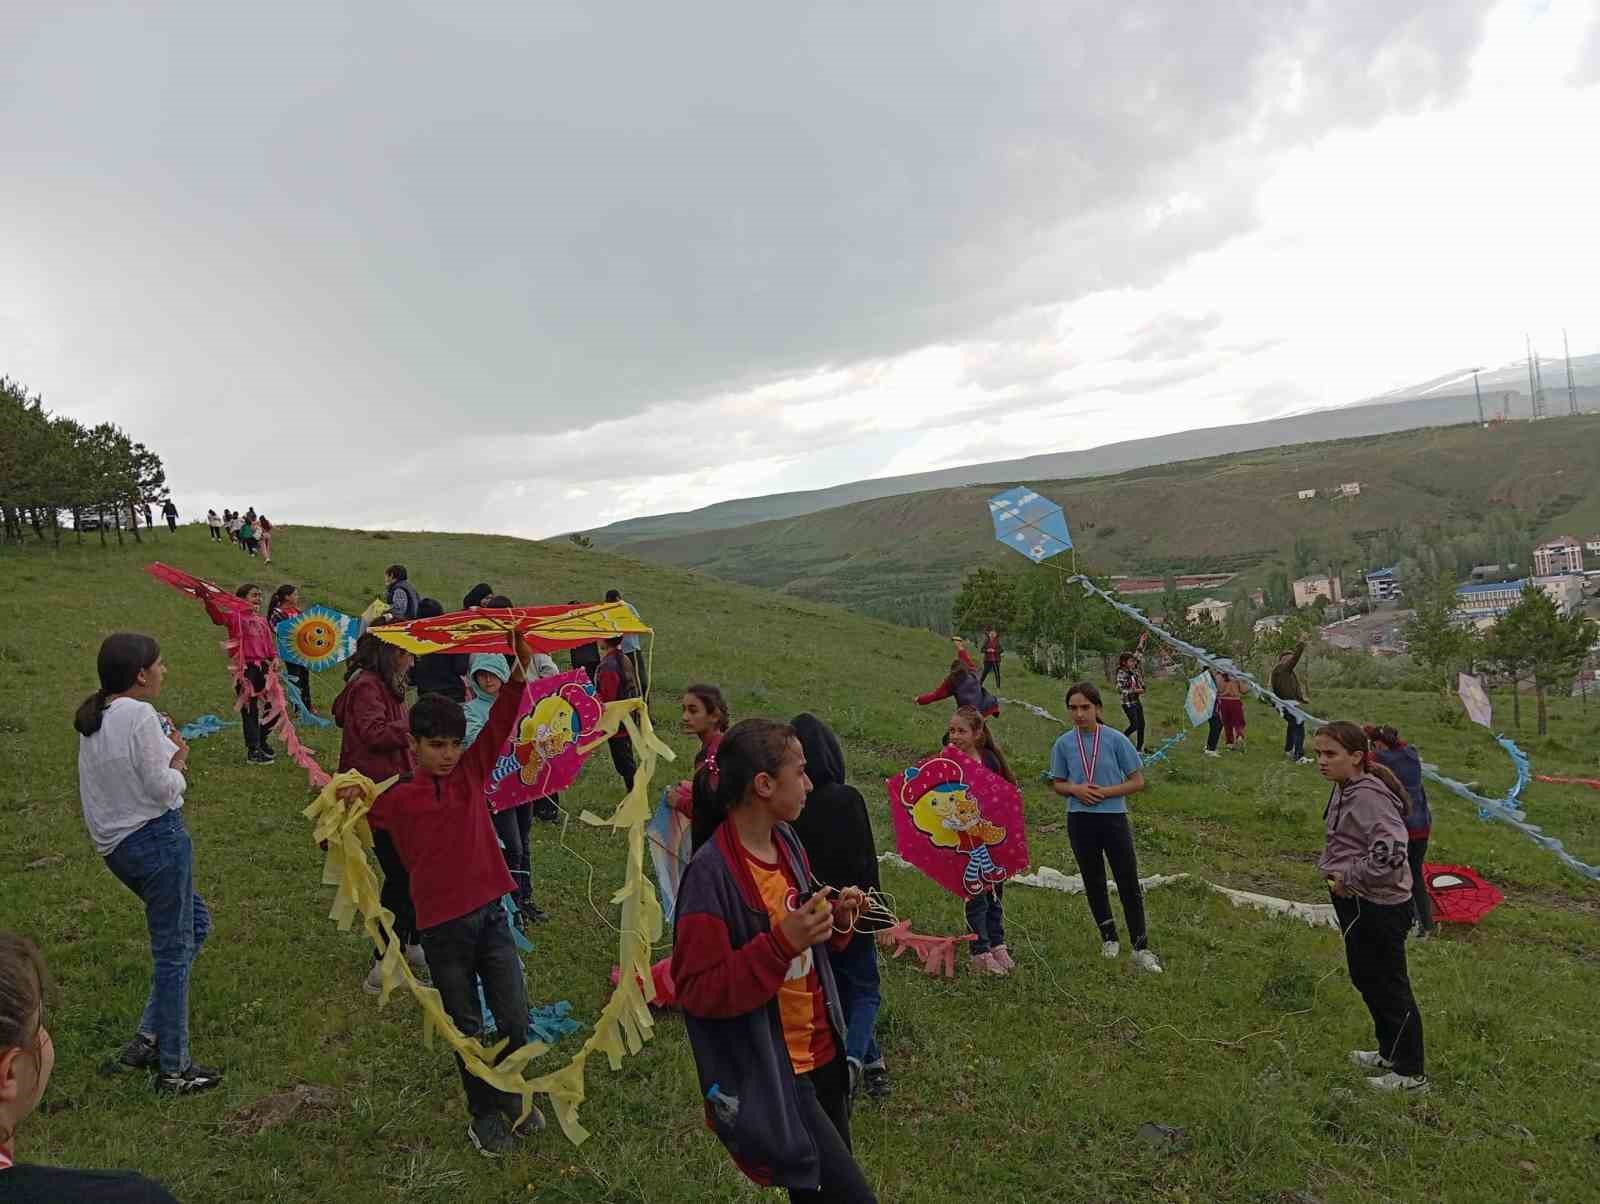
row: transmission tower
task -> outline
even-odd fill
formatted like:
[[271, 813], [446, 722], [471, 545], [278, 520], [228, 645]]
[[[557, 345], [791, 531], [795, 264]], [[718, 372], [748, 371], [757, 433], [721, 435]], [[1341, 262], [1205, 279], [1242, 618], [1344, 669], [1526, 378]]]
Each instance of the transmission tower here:
[[1567, 331], [1563, 328], [1563, 344], [1566, 367], [1567, 385], [1569, 400], [1569, 411], [1572, 416], [1577, 416], [1579, 412], [1570, 356], [1570, 347], [1568, 341]]
[[1479, 374], [1482, 367], [1476, 367], [1471, 370], [1474, 378], [1474, 388], [1477, 405], [1478, 416], [1480, 427], [1485, 426], [1485, 420], [1482, 397], [1479, 385]]
[[1531, 404], [1531, 417], [1535, 420], [1545, 418], [1544, 403], [1538, 376], [1534, 349], [1529, 335], [1525, 333], [1525, 341]]

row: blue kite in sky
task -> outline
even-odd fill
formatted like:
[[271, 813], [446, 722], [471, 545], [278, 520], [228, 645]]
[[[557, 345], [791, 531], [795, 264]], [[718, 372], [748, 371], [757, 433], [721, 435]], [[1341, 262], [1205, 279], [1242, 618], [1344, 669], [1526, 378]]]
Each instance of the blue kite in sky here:
[[1060, 506], [1026, 487], [1017, 487], [991, 497], [988, 501], [997, 541], [1038, 563], [1073, 547], [1065, 515]]

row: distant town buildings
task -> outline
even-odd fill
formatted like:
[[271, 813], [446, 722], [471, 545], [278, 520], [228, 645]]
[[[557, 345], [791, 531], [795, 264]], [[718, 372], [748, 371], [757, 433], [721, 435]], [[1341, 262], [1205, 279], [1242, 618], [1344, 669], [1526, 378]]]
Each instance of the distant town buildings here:
[[[1112, 588], [1122, 596], [1157, 594], [1164, 592], [1166, 582], [1159, 577], [1112, 576], [1111, 581]], [[1236, 574], [1200, 574], [1178, 575], [1173, 579], [1177, 590], [1204, 589], [1217, 589], [1231, 581]]]
[[1255, 621], [1253, 628], [1256, 635], [1279, 630], [1286, 620], [1286, 615], [1267, 615]]
[[1298, 491], [1297, 496], [1298, 500], [1311, 500], [1316, 498], [1318, 490], [1314, 489], [1303, 489]]
[[1350, 482], [1339, 485], [1336, 491], [1337, 496], [1349, 498], [1359, 496], [1361, 492], [1361, 486], [1359, 482]]
[[1532, 551], [1535, 576], [1553, 576], [1566, 573], [1580, 573], [1584, 572], [1583, 545], [1572, 536], [1561, 536], [1539, 545]]
[[1569, 615], [1583, 607], [1583, 579], [1577, 575], [1565, 574], [1551, 577], [1537, 577], [1533, 579], [1534, 584], [1540, 587], [1552, 600], [1563, 615]]
[[1548, 595], [1563, 615], [1569, 615], [1582, 606], [1582, 578], [1572, 574], [1550, 575], [1509, 581], [1465, 584], [1457, 587], [1458, 615], [1481, 626], [1490, 625], [1520, 600], [1524, 587], [1531, 583]]
[[1333, 603], [1342, 602], [1342, 589], [1338, 579], [1327, 575], [1312, 575], [1296, 580], [1293, 584], [1295, 606], [1311, 606], [1317, 597], [1322, 597]]
[[1399, 580], [1395, 566], [1368, 572], [1365, 577], [1368, 595], [1373, 601], [1389, 601], [1399, 598], [1401, 593]]
[[1205, 617], [1220, 625], [1224, 622], [1231, 607], [1230, 602], [1208, 597], [1188, 607], [1186, 612], [1189, 622], [1195, 622]]
[[1592, 555], [1600, 556], [1600, 535], [1592, 535], [1585, 540], [1584, 545], [1585, 552]]

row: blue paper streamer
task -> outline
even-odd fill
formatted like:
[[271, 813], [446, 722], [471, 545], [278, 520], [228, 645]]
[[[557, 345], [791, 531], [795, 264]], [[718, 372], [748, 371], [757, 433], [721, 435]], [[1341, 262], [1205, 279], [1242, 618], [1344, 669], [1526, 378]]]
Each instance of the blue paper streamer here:
[[[562, 1000], [552, 1004], [529, 1009], [528, 1024], [530, 1037], [552, 1044], [557, 1043], [562, 1037], [577, 1031], [582, 1027], [579, 1021], [570, 1018], [571, 1006], [568, 1001]], [[483, 1020], [482, 1036], [491, 1036], [497, 1032], [497, 1025], [488, 1007], [481, 980], [478, 985], [480, 1007]]]
[[308, 708], [295, 681], [286, 674], [280, 674], [279, 679], [285, 694], [296, 714], [296, 722], [309, 724], [314, 727], [325, 728], [332, 726], [333, 721], [327, 717], [316, 714]]
[[1145, 766], [1153, 765], [1163, 761], [1174, 748], [1188, 736], [1188, 731], [1182, 731], [1170, 737], [1150, 753], [1143, 755], [1142, 761]]
[[178, 728], [179, 735], [187, 742], [208, 737], [215, 734], [230, 726], [238, 726], [238, 723], [227, 724], [215, 714], [205, 713]]
[[[1584, 863], [1568, 852], [1559, 839], [1544, 834], [1540, 827], [1527, 822], [1525, 813], [1516, 803], [1529, 778], [1528, 758], [1509, 738], [1496, 737], [1497, 742], [1507, 751], [1517, 772], [1517, 782], [1503, 799], [1490, 799], [1476, 793], [1463, 783], [1441, 774], [1435, 766], [1424, 764], [1422, 768], [1425, 777], [1477, 806], [1481, 818], [1505, 823], [1519, 831], [1577, 873], [1600, 882], [1600, 867]], [[1156, 625], [1138, 609], [1115, 598], [1081, 574], [1068, 577], [1067, 581], [1080, 585], [1085, 592], [1099, 597], [1118, 611], [1139, 624], [1172, 648], [1202, 663], [1227, 673], [1244, 682], [1255, 694], [1268, 700], [1282, 712], [1301, 722], [1321, 727], [1326, 721], [1303, 710], [1297, 703], [1280, 698], [1228, 658], [1216, 656], [1204, 649], [1180, 639]]]

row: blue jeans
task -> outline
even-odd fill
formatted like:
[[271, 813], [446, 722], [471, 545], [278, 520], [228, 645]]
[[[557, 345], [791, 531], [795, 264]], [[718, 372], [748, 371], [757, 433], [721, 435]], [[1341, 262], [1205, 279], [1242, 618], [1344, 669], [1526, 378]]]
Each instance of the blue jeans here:
[[974, 956], [988, 953], [992, 948], [1006, 944], [1003, 920], [1003, 883], [991, 887], [966, 900], [965, 912], [970, 931], [978, 938], [970, 946]]
[[189, 1068], [188, 991], [192, 964], [211, 927], [209, 910], [194, 889], [192, 845], [179, 809], [172, 809], [128, 835], [104, 860], [113, 874], [144, 902], [154, 968], [152, 984], [137, 1030], [158, 1040], [162, 1073], [177, 1073]]
[[880, 1062], [883, 1057], [872, 1032], [881, 1002], [879, 971], [875, 941], [872, 934], [857, 932], [844, 950], [829, 950], [830, 962], [839, 991], [847, 1028], [845, 1055], [864, 1064]]

